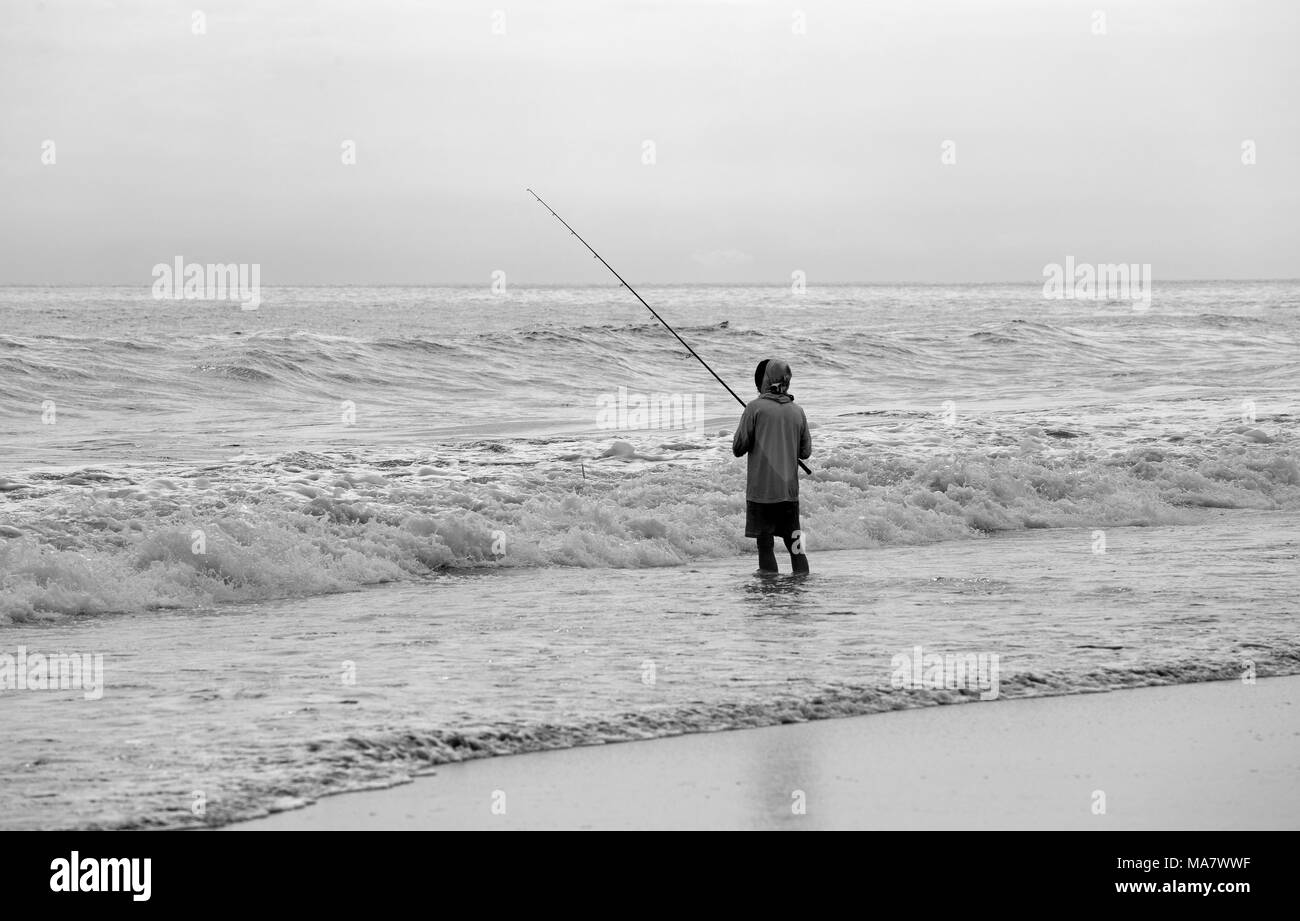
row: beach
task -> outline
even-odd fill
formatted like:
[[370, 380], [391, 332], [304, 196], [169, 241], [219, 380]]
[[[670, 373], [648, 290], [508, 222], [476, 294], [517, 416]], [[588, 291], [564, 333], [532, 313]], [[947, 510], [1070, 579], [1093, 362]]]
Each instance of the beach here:
[[[674, 342], [613, 287], [541, 288], [500, 296], [472, 288], [264, 288], [258, 311], [224, 313], [126, 288], [0, 289], [0, 436], [8, 447], [0, 472], [0, 747], [0, 826], [13, 829], [216, 828], [331, 799], [334, 793], [392, 787], [405, 796], [412, 778], [491, 755], [494, 772], [538, 753], [678, 737], [677, 745], [722, 745], [700, 783], [751, 776], [726, 729], [807, 732], [814, 749], [866, 720], [984, 719], [1031, 699], [1123, 700], [1126, 689], [1299, 675], [1300, 497], [1295, 391], [1300, 284], [1168, 283], [1142, 311], [1123, 304], [1044, 301], [1040, 285], [827, 286], [794, 303], [783, 287], [674, 286], [646, 291], [737, 386], [778, 346], [793, 368], [792, 392], [812, 424], [813, 454], [800, 484], [800, 514], [812, 575], [761, 578], [744, 527], [745, 462], [730, 452], [738, 408]], [[669, 395], [667, 416], [637, 415], [638, 397]], [[744, 816], [700, 811], [702, 824], [745, 825]], [[1171, 348], [1188, 374], [1168, 374]]]
[[497, 758], [440, 767], [435, 775], [398, 788], [334, 796], [303, 809], [231, 826], [235, 830], [492, 830], [583, 829], [899, 830], [1167, 830], [1300, 829], [1300, 677], [1246, 683], [1229, 681], [1083, 695], [957, 705], [817, 722]]

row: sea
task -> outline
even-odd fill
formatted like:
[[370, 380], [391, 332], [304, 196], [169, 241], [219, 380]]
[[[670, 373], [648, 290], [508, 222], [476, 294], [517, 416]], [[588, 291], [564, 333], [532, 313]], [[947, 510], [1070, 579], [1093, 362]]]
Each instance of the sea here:
[[[393, 785], [468, 758], [938, 705], [1190, 682], [1300, 674], [1300, 281], [1158, 282], [1147, 301], [1046, 298], [1042, 283], [952, 285], [646, 286], [637, 290], [740, 398], [752, 399], [754, 365], [772, 356], [791, 363], [791, 392], [810, 420], [814, 449], [799, 491], [810, 576], [761, 577], [744, 526], [745, 461], [730, 451], [740, 403], [623, 287], [264, 287], [256, 310], [230, 300], [157, 300], [148, 287], [0, 287], [0, 828], [209, 828], [302, 805], [328, 793]], [[933, 664], [970, 661], [970, 673]]]

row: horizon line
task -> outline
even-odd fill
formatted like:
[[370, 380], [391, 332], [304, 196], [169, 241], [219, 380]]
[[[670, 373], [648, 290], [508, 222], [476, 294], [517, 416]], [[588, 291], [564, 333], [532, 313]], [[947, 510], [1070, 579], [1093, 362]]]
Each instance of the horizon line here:
[[[464, 282], [282, 282], [259, 284], [263, 288], [492, 288], [491, 279], [486, 281]], [[933, 287], [982, 285], [987, 286], [1043, 285], [1043, 280], [1021, 280], [983, 281], [930, 281], [908, 280], [880, 281], [833, 281], [805, 284], [806, 289], [821, 287], [874, 287], [921, 286]], [[153, 281], [140, 283], [67, 282], [0, 282], [0, 288], [152, 288]], [[700, 282], [664, 282], [640, 281], [641, 287], [729, 287], [786, 288], [791, 285], [787, 282], [704, 281]], [[1177, 278], [1163, 279], [1161, 283], [1300, 282], [1300, 276], [1286, 277], [1231, 277]], [[616, 282], [511, 282], [507, 288], [604, 288], [617, 289], [625, 286]]]

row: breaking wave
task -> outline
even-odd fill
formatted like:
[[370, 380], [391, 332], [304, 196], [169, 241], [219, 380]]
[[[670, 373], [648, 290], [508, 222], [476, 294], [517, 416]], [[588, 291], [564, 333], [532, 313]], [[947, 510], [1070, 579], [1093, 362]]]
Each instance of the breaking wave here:
[[[672, 462], [634, 465], [615, 458], [578, 463], [536, 459], [537, 443], [490, 442], [470, 447], [482, 458], [477, 465], [423, 457], [360, 464], [355, 458], [301, 453], [146, 479], [123, 472], [89, 470], [42, 474], [26, 482], [0, 481], [9, 513], [0, 525], [0, 618], [15, 621], [80, 614], [205, 606], [346, 591], [370, 584], [424, 578], [446, 569], [562, 566], [628, 568], [670, 566], [745, 553], [742, 461], [717, 460], [718, 445], [701, 445]], [[1083, 451], [919, 456], [868, 449], [859, 441], [832, 437], [813, 477], [804, 480], [801, 509], [806, 539], [814, 551], [920, 544], [1023, 529], [1174, 524], [1194, 520], [1197, 508], [1300, 509], [1300, 466], [1293, 448], [1248, 442], [1200, 452], [1185, 448], [1134, 448], [1111, 455], [1090, 456]]]

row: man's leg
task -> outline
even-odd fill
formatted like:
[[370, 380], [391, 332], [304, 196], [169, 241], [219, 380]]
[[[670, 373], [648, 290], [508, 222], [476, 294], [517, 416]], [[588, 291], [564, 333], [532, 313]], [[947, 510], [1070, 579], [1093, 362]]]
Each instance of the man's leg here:
[[796, 552], [796, 546], [793, 539], [785, 536], [784, 540], [786, 547], [790, 554], [792, 570], [795, 573], [808, 573], [810, 570], [807, 556], [802, 552]]
[[770, 534], [764, 534], [757, 537], [757, 543], [759, 555], [759, 570], [766, 572], [777, 572], [778, 568], [774, 550], [774, 537]]

